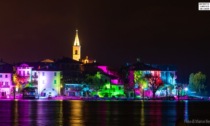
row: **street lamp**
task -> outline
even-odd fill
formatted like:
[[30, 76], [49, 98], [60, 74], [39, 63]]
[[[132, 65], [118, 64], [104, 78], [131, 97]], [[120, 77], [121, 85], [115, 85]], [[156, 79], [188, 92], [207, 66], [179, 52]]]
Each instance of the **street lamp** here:
[[188, 88], [186, 87], [184, 88], [185, 92], [185, 96], [187, 94]]

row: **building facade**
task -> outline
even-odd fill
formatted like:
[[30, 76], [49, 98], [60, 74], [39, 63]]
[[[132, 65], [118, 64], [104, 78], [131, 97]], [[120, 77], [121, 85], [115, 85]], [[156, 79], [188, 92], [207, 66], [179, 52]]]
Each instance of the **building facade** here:
[[13, 69], [12, 65], [9, 64], [2, 61], [0, 61], [0, 98], [7, 98], [13, 93], [14, 89], [13, 80], [12, 82]]
[[38, 87], [37, 85], [38, 89], [38, 93], [40, 97], [47, 97], [51, 96], [52, 97], [59, 96], [61, 91], [61, 71], [55, 70], [48, 68], [43, 69], [43, 68], [41, 69], [36, 69], [32, 71], [32, 74], [34, 78], [35, 76], [37, 81]]

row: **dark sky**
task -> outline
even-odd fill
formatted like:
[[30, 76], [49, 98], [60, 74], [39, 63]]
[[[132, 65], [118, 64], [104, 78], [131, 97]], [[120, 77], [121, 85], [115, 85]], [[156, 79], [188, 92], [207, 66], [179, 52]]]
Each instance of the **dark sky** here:
[[161, 1], [153, 0], [144, 1], [138, 0], [134, 1], [130, 0], [80, 0], [24, 0], [9, 2], [0, 1], [0, 57], [5, 61], [11, 63], [22, 61], [35, 61], [46, 58], [59, 58], [63, 56], [67, 56], [71, 57], [72, 53], [72, 48], [76, 27], [79, 31], [79, 36], [82, 47], [82, 57], [88, 56], [95, 59], [99, 62], [110, 66], [117, 67], [127, 62], [135, 62], [137, 57], [146, 63], [157, 64], [175, 64], [178, 68], [178, 81], [183, 83], [188, 82], [189, 73], [201, 71], [209, 76], [209, 64], [210, 64], [208, 52], [209, 46], [206, 44], [210, 42], [210, 11], [198, 11], [198, 1], [190, 1], [177, 0], [171, 1], [165, 0]]

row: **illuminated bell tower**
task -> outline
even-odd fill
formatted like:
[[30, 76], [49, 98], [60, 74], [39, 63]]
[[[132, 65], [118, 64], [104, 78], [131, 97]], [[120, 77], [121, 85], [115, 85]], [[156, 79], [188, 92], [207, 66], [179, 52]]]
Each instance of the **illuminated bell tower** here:
[[76, 30], [76, 33], [73, 47], [73, 59], [79, 61], [81, 57], [81, 48], [78, 35], [78, 30]]

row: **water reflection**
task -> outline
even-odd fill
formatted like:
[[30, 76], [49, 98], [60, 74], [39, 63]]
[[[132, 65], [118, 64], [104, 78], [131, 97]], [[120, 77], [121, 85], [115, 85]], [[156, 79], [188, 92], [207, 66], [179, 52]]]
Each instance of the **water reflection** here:
[[185, 122], [189, 120], [188, 107], [188, 101], [186, 100], [184, 101], [178, 101], [176, 104], [176, 123], [175, 121], [176, 125], [185, 125]]
[[63, 126], [63, 100], [60, 100], [59, 102], [59, 106], [58, 110], [59, 109], [58, 117], [59, 121], [58, 119], [59, 125], [59, 126]]
[[185, 101], [184, 112], [184, 121], [188, 121], [189, 120], [188, 111], [188, 100]]
[[160, 126], [161, 124], [161, 122], [163, 118], [162, 115], [162, 101], [154, 101], [152, 102], [150, 103], [152, 104], [148, 104], [148, 102], [147, 102], [149, 113], [149, 119], [151, 119], [146, 121], [149, 121], [145, 123], [150, 124], [150, 126], [155, 126], [153, 125]]
[[71, 113], [70, 112], [70, 116], [69, 120], [71, 125], [74, 126], [82, 126], [84, 125], [83, 118], [83, 113], [82, 115], [83, 107], [83, 101], [77, 100], [76, 101], [72, 101], [70, 105], [70, 108], [69, 109]]
[[43, 101], [37, 100], [19, 100], [17, 101], [13, 100], [9, 101], [0, 101], [0, 125], [3, 126], [13, 125], [14, 126], [49, 126], [53, 125], [60, 126], [67, 126], [71, 125], [76, 126], [91, 126], [95, 125], [100, 126], [108, 126], [129, 124], [129, 126], [134, 125], [150, 125], [148, 126], [157, 125], [155, 126], [162, 125], [172, 125], [182, 123], [186, 120], [199, 119], [208, 119], [209, 121], [210, 114], [208, 111], [210, 102], [178, 101], [82, 101], [78, 100], [72, 101], [64, 101], [60, 100], [56, 101], [50, 100]]
[[[14, 110], [12, 115], [14, 115], [14, 121], [13, 121], [12, 125], [14, 125], [14, 126], [18, 126], [18, 101], [16, 100], [14, 101], [14, 107], [12, 106], [12, 107]], [[12, 116], [13, 117], [13, 116]]]
[[140, 124], [142, 126], [146, 125], [145, 124], [144, 115], [145, 117], [144, 110], [144, 101], [142, 99], [141, 104], [141, 112], [140, 121], [141, 119]]

